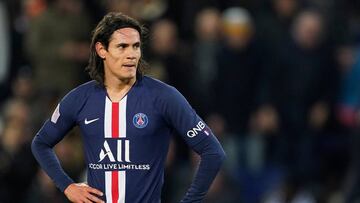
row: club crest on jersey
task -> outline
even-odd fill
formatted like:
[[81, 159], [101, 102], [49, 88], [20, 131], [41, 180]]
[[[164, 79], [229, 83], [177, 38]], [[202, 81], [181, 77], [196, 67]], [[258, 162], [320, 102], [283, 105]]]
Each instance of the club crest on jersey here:
[[133, 119], [133, 123], [136, 128], [145, 128], [147, 126], [148, 122], [148, 118], [146, 114], [142, 113], [138, 113], [134, 115]]

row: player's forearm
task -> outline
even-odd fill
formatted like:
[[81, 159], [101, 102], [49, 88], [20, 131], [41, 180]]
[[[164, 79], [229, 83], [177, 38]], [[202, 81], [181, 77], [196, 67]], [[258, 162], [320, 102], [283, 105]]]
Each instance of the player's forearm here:
[[63, 192], [66, 188], [69, 185], [74, 182], [63, 170], [59, 162], [57, 157], [52, 148], [52, 146], [48, 145], [45, 141], [41, 139], [41, 137], [37, 135], [33, 140], [32, 145], [32, 152], [34, 156], [39, 163], [41, 167], [49, 176], [55, 183], [58, 188]]
[[210, 139], [197, 146], [195, 150], [199, 152], [201, 159], [199, 166], [194, 179], [187, 193], [181, 202], [181, 203], [196, 202], [201, 202], [205, 196], [210, 186], [217, 174], [225, 158], [225, 153], [220, 145], [217, 140]]

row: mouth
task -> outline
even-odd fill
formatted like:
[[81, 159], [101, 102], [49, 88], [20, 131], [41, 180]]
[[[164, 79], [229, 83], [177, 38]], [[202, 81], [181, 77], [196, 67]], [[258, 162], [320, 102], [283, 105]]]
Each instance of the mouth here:
[[123, 67], [130, 68], [135, 68], [136, 66], [136, 64], [131, 64], [133, 63], [129, 64], [131, 63], [127, 64], [123, 64]]

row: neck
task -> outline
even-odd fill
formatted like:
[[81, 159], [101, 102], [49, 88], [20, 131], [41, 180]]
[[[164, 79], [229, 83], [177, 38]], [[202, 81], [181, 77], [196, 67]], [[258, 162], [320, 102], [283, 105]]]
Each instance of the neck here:
[[116, 78], [108, 79], [105, 78], [105, 85], [107, 93], [109, 97], [113, 102], [117, 102], [121, 100], [128, 92], [134, 84], [136, 81], [136, 77], [128, 79], [120, 79]]

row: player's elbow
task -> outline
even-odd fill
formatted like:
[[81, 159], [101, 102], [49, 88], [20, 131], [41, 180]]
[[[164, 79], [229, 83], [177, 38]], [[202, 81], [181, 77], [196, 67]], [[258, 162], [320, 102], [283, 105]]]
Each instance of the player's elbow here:
[[209, 159], [210, 158], [212, 163], [214, 167], [218, 168], [222, 165], [226, 158], [226, 154], [223, 149], [224, 148], [220, 147], [218, 148], [211, 153], [211, 155], [209, 155]]
[[39, 149], [38, 144], [37, 136], [35, 136], [32, 141], [31, 146], [31, 150], [33, 155], [36, 156], [36, 151], [38, 151], [38, 147]]
[[209, 167], [214, 168], [218, 169], [226, 159], [226, 155], [220, 143], [215, 139], [205, 139], [204, 141], [195, 147], [201, 158], [201, 162], [202, 161], [206, 163], [210, 163], [211, 166]]
[[219, 165], [223, 165], [221, 164], [225, 161], [226, 157], [226, 154], [224, 150], [222, 149], [224, 148], [220, 148], [216, 154], [216, 159], [219, 164]]
[[37, 134], [33, 139], [31, 145], [31, 149], [32, 153], [35, 157], [36, 159], [40, 153], [41, 154], [40, 152], [45, 148], [46, 148], [46, 146], [41, 140]]

